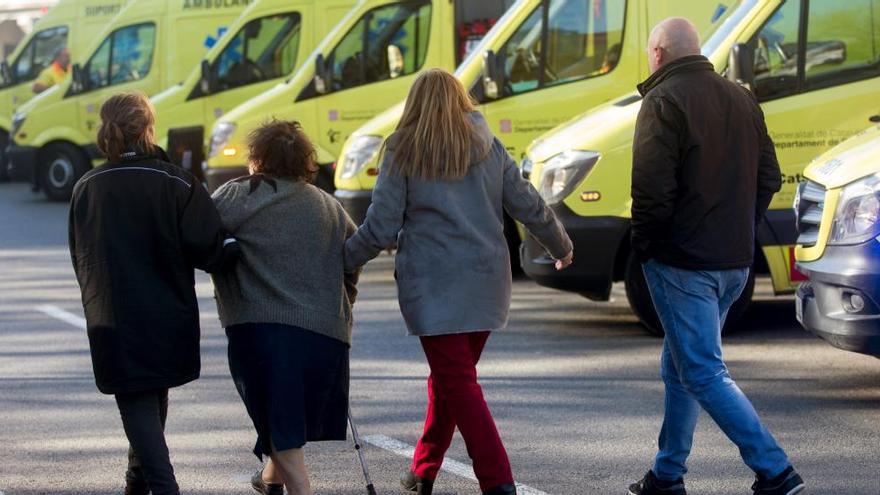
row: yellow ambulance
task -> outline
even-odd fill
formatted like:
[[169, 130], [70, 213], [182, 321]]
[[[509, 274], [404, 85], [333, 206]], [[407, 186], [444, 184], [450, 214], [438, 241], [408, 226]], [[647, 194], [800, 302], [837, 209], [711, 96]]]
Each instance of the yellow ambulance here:
[[[815, 160], [804, 172], [805, 181], [799, 188], [794, 201], [798, 230], [796, 256], [798, 269], [809, 277], [809, 281], [800, 285], [797, 292], [796, 310], [797, 318], [805, 328], [838, 348], [880, 357], [880, 126], [874, 125], [868, 130], [846, 141]], [[880, 123], [880, 108], [877, 112], [871, 119]]]
[[[730, 1], [710, 2], [703, 0], [593, 0], [520, 0], [510, 8], [505, 16], [486, 37], [472, 56], [457, 68], [455, 74], [471, 92], [492, 129], [516, 159], [521, 159], [527, 146], [538, 136], [588, 109], [613, 98], [633, 87], [648, 75], [644, 52], [650, 27], [666, 17], [680, 15], [689, 17], [702, 29], [721, 21]], [[395, 129], [404, 108], [402, 102], [359, 128], [346, 142], [339, 157], [335, 176], [336, 196], [357, 223], [364, 218], [378, 174], [378, 151], [381, 144]], [[514, 264], [520, 240], [512, 221], [506, 218]]]
[[[753, 89], [762, 105], [770, 132], [775, 141], [783, 175], [783, 190], [777, 194], [757, 231], [756, 272], [770, 275], [776, 293], [791, 293], [804, 277], [794, 268], [793, 248], [797, 235], [791, 204], [805, 167], [814, 157], [864, 128], [880, 108], [880, 49], [875, 41], [880, 35], [880, 0], [739, 0], [732, 5], [723, 22], [704, 40], [703, 51], [719, 71]], [[625, 280], [628, 300], [635, 313], [652, 332], [662, 332], [646, 288], [642, 272], [629, 247], [632, 140], [640, 102], [639, 94], [629, 94], [591, 111], [541, 137], [530, 146], [522, 166], [548, 203], [552, 204], [575, 243], [575, 263], [567, 271], [555, 272], [552, 261], [531, 238], [523, 241], [522, 263], [525, 273], [544, 286], [580, 293], [594, 300], [608, 300], [613, 281]], [[735, 320], [750, 302], [754, 280], [732, 309], [728, 320]]]
[[167, 150], [172, 161], [201, 178], [205, 154], [204, 145], [206, 130], [210, 130], [216, 120], [234, 107], [264, 92], [293, 74], [335, 24], [351, 9], [357, 0], [256, 0], [229, 26], [227, 35], [209, 51], [200, 65], [195, 66], [185, 80], [151, 98], [157, 113], [156, 132], [160, 145]]
[[506, 11], [513, 0], [361, 0], [329, 34], [290, 80], [239, 106], [226, 114], [214, 125], [205, 176], [210, 189], [245, 173], [247, 160], [245, 141], [249, 132], [268, 118], [299, 120], [314, 142], [322, 168], [317, 183], [326, 189], [334, 187], [332, 165], [349, 135], [367, 121], [402, 99], [416, 76], [422, 69], [433, 67], [454, 68], [464, 57], [468, 49], [480, 36], [480, 27], [489, 25]]
[[31, 87], [43, 70], [52, 65], [55, 56], [62, 47], [66, 47], [72, 55], [83, 51], [92, 40], [91, 34], [100, 29], [119, 12], [123, 4], [123, 0], [61, 0], [52, 8], [35, 24], [34, 28], [18, 45], [7, 60], [0, 62], [0, 181], [6, 178], [6, 167], [3, 153], [8, 144], [13, 115], [17, 107], [29, 100], [35, 94]]
[[10, 145], [7, 149], [10, 176], [18, 180], [29, 180], [52, 200], [67, 200], [74, 184], [100, 157], [95, 142], [100, 107], [109, 96], [125, 90], [139, 90], [152, 95], [184, 79], [203, 57], [208, 47], [217, 41], [231, 22], [241, 15], [251, 0], [167, 0], [147, 1], [133, 0], [126, 4], [107, 26], [94, 37], [90, 48], [76, 56], [71, 78], [37, 96], [18, 109], [14, 116]]

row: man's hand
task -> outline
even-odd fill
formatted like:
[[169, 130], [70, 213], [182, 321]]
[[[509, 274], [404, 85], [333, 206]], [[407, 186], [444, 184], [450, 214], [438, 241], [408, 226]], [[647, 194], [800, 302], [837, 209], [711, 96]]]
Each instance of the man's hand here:
[[573, 251], [571, 251], [563, 259], [556, 260], [555, 267], [557, 271], [561, 271], [571, 265], [573, 261]]

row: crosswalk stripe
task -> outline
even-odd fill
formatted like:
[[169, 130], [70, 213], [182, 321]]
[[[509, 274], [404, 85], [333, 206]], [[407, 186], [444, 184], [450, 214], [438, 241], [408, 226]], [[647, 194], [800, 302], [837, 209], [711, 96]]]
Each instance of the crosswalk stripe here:
[[[388, 451], [405, 458], [412, 458], [415, 450], [414, 447], [396, 439], [383, 435], [367, 435], [362, 438], [365, 442]], [[450, 473], [473, 481], [478, 481], [471, 466], [461, 462], [448, 458], [444, 458], [441, 469]], [[516, 483], [517, 493], [521, 495], [550, 495], [545, 492], [541, 491], [520, 483]]]
[[35, 308], [38, 311], [58, 320], [59, 320], [84, 330], [86, 329], [86, 320], [82, 317], [70, 312], [64, 310], [56, 306], [50, 305], [42, 305]]

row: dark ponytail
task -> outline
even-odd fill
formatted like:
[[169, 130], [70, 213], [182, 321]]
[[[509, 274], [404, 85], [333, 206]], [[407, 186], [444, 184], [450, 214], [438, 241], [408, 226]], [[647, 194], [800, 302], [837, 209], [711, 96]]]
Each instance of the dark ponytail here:
[[97, 146], [102, 153], [110, 162], [117, 163], [122, 161], [122, 155], [127, 152], [133, 152], [147, 154], [152, 154], [156, 147], [154, 132], [155, 114], [153, 107], [146, 95], [140, 92], [126, 92], [111, 97], [102, 105], [100, 113], [102, 122], [97, 135]]

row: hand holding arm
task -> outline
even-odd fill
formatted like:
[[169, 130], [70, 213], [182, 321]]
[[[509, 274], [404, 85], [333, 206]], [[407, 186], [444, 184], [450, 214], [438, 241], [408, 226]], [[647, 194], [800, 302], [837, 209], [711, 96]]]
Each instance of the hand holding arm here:
[[223, 229], [220, 217], [210, 197], [202, 184], [192, 179], [190, 188], [182, 193], [187, 196], [183, 199], [182, 210], [180, 214], [180, 236], [182, 240], [184, 253], [191, 264], [195, 267], [210, 273], [216, 273], [234, 266], [240, 255], [240, 249], [235, 239]]
[[395, 242], [403, 224], [406, 205], [407, 181], [405, 177], [393, 170], [393, 152], [386, 149], [380, 168], [380, 173], [372, 195], [372, 202], [368, 209], [365, 220], [354, 235], [346, 241], [345, 250], [345, 271], [350, 272], [361, 267]]

